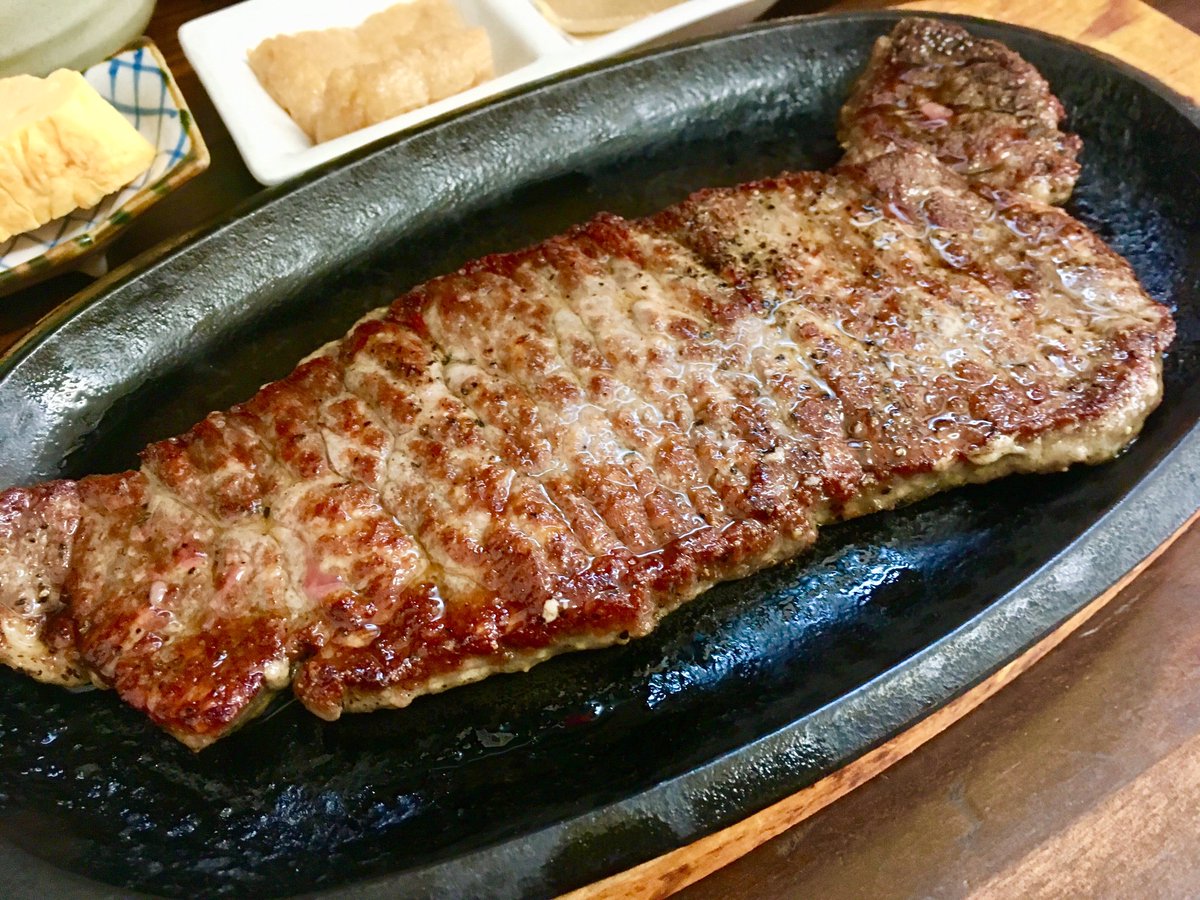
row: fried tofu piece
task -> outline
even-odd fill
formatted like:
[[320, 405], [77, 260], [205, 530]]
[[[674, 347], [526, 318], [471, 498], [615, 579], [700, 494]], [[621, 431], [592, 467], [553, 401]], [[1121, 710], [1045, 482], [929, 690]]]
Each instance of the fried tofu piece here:
[[314, 142], [322, 142], [415, 109], [478, 84], [494, 74], [489, 36], [483, 28], [467, 28], [458, 10], [447, 0], [415, 0], [398, 4], [370, 17], [356, 28], [336, 28], [269, 37], [249, 53], [249, 66], [270, 95]]
[[321, 112], [315, 124], [315, 141], [323, 142], [399, 115], [460, 92], [486, 79], [492, 71], [490, 43], [484, 28], [445, 33], [424, 46], [413, 47], [402, 57], [336, 69], [326, 83]]

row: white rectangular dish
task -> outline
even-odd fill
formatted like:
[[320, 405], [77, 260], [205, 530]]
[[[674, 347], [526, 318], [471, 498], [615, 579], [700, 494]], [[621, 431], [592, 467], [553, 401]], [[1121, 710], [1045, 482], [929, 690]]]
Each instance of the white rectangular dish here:
[[566, 34], [546, 20], [530, 0], [453, 0], [469, 24], [484, 27], [491, 38], [497, 76], [471, 89], [394, 118], [320, 144], [314, 144], [261, 87], [246, 61], [249, 51], [270, 36], [307, 30], [356, 25], [372, 14], [395, 4], [395, 0], [247, 0], [185, 23], [179, 30], [180, 44], [222, 118], [252, 175], [264, 185], [274, 185], [363, 145], [525, 83], [637, 47], [713, 33], [751, 21], [770, 7], [775, 0], [689, 0], [621, 29], [597, 37], [581, 38]]

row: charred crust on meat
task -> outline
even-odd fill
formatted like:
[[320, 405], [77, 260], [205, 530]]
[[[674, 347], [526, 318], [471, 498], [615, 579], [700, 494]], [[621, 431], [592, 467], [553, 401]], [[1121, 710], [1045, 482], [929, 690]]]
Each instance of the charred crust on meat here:
[[976, 38], [957, 25], [926, 19], [905, 19], [889, 35], [878, 40], [866, 71], [857, 83], [840, 117], [839, 138], [847, 152], [846, 162], [857, 163], [891, 150], [922, 147], [934, 153], [942, 163], [982, 185], [1016, 191], [1046, 202], [1061, 203], [1069, 196], [1079, 172], [1077, 158], [1082, 145], [1077, 136], [1062, 131], [1063, 108], [1035, 67], [998, 42]]

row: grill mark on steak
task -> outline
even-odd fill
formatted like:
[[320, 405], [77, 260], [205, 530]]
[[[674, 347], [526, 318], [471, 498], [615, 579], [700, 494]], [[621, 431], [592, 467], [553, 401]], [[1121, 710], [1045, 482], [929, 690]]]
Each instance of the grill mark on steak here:
[[[746, 216], [760, 214], [746, 198], [725, 192], [706, 200], [706, 210], [720, 214], [715, 220], [693, 224], [716, 242], [725, 233], [734, 245], [732, 276], [749, 284], [759, 301], [780, 303], [774, 314], [835, 394], [847, 436], [858, 446], [851, 446], [871, 477], [883, 478], [895, 468], [916, 464], [909, 456], [920, 443], [926, 422], [915, 409], [900, 410], [902, 399], [896, 387], [912, 380], [936, 384], [937, 375], [947, 367], [941, 358], [927, 359], [921, 378], [910, 379], [915, 348], [913, 330], [933, 336], [935, 346], [955, 346], [953, 336], [938, 334], [956, 324], [951, 300], [943, 294], [932, 309], [929, 294], [937, 294], [937, 268], [923, 267], [922, 295], [914, 305], [898, 286], [912, 280], [888, 276], [906, 242], [901, 238], [868, 254], [860, 253], [859, 234], [845, 222], [863, 198], [852, 180], [843, 179], [832, 188], [813, 190], [806, 181], [795, 190], [777, 192], [792, 203], [776, 203], [791, 221], [780, 244], [767, 247], [773, 265], [762, 267], [752, 254], [736, 253]], [[797, 253], [789, 246], [790, 236], [803, 233], [808, 253]], [[898, 220], [891, 223], [901, 236], [906, 226]], [[809, 265], [793, 266], [791, 259], [806, 261]], [[881, 311], [887, 317], [879, 328]]]
[[[562, 469], [576, 474], [573, 484], [561, 486], [564, 491], [575, 491], [597, 508], [620, 543], [640, 552], [660, 545], [671, 530], [670, 513], [654, 502], [661, 499], [661, 487], [649, 479], [644, 465], [636, 466], [635, 452], [618, 436], [606, 417], [597, 409], [578, 403], [578, 386], [564, 371], [554, 371], [545, 336], [545, 311], [527, 291], [523, 295], [510, 279], [490, 279], [487, 272], [468, 275], [469, 292], [455, 282], [433, 282], [422, 298], [428, 309], [426, 320], [438, 336], [474, 354], [495, 356], [498, 366], [479, 374], [490, 390], [474, 398], [476, 414], [523, 445], [531, 474], [537, 477], [548, 470]], [[497, 315], [529, 323], [528, 333], [510, 333], [502, 324], [496, 333], [482, 308], [498, 294], [518, 300], [511, 306], [496, 304]], [[445, 292], [438, 290], [440, 284], [449, 284]]]
[[[459, 339], [476, 352], [497, 356], [501, 363], [491, 370], [475, 367], [463, 374], [465, 390], [469, 390], [473, 410], [492, 428], [485, 435], [521, 429], [525, 441], [536, 442], [542, 451], [525, 472], [542, 480], [553, 479], [556, 496], [569, 502], [602, 504], [604, 484], [625, 476], [627, 467], [632, 480], [623, 490], [649, 537], [644, 547], [657, 546], [698, 523], [669, 483], [664, 483], [643, 456], [641, 449], [605, 410], [590, 400], [578, 379], [558, 354], [556, 335], [546, 333], [553, 327], [550, 309], [530, 298], [504, 322], [482, 322], [465, 316], [447, 339]], [[586, 471], [587, 483], [578, 487], [555, 475], [573, 471]], [[512, 421], [511, 411], [529, 407], [524, 423]], [[619, 533], [621, 509], [617, 507], [611, 530]], [[486, 328], [487, 340], [471, 340]], [[432, 304], [431, 319], [437, 319], [437, 304]], [[520, 465], [520, 458], [505, 457], [512, 464]], [[520, 333], [527, 321], [530, 325], [527, 333]], [[589, 457], [595, 458], [593, 465], [584, 462]]]
[[[711, 511], [704, 518], [712, 524], [747, 514], [752, 451], [747, 442], [755, 437], [750, 406], [741, 417], [729, 414], [737, 407], [736, 384], [728, 378], [729, 360], [715, 351], [726, 343], [711, 322], [696, 309], [696, 299], [717, 294], [698, 294], [692, 281], [699, 263], [678, 244], [636, 223], [625, 223], [612, 217], [604, 217], [579, 232], [581, 251], [597, 261], [607, 261], [603, 276], [620, 288], [621, 308], [635, 337], [636, 357], [627, 365], [632, 379], [642, 373], [636, 387], [648, 395], [647, 404], [650, 409], [680, 402], [676, 425], [684, 442], [693, 434], [692, 452], [697, 464], [696, 475], [704, 475], [708, 489], [701, 497], [713, 496], [721, 503], [716, 518]], [[616, 249], [615, 257], [605, 260], [608, 247]], [[730, 428], [713, 428], [713, 422], [734, 425]]]
[[[511, 268], [527, 304], [520, 320], [510, 316], [488, 328], [483, 352], [493, 353], [506, 368], [521, 373], [531, 390], [541, 393], [536, 384], [544, 374], [527, 365], [528, 354], [507, 352], [505, 346], [525, 347], [545, 336], [536, 356], [555, 360], [569, 389], [582, 392], [587, 412], [603, 434], [615, 434], [622, 462], [634, 462], [656, 481], [675, 509], [694, 502], [700, 517], [689, 512], [667, 529], [672, 535], [688, 531], [702, 523], [728, 520], [711, 490], [704, 491], [688, 473], [698, 467], [698, 462], [677, 473], [663, 468], [653, 450], [658, 434], [679, 445], [684, 433], [646, 398], [630, 372], [640, 376], [640, 365], [623, 362], [631, 353], [637, 359], [647, 358], [637, 349], [642, 339], [628, 321], [619, 323], [625, 337], [605, 341], [595, 327], [588, 328], [589, 311], [571, 306], [570, 298], [580, 293], [580, 284], [594, 286], [608, 302], [621, 302], [608, 272], [590, 267], [592, 261], [563, 253], [564, 247], [546, 248]], [[572, 422], [572, 410], [546, 412], [553, 420], [576, 432], [575, 444], [589, 454], [597, 430]], [[527, 321], [533, 323], [529, 334], [519, 334]], [[556, 398], [544, 394], [543, 402], [552, 406]], [[576, 266], [591, 269], [581, 275]], [[573, 348], [569, 353], [561, 349], [568, 344]]]
[[[756, 438], [759, 457], [748, 470], [762, 472], [772, 467], [779, 475], [765, 481], [774, 485], [775, 496], [755, 498], [752, 508], [780, 506], [792, 497], [801, 508], [814, 507], [814, 516], [824, 497], [846, 495], [861, 475], [845, 448], [847, 440], [837, 399], [792, 342], [781, 339], [773, 313], [777, 300], [763, 306], [773, 311], [765, 316], [746, 315], [712, 327], [710, 339], [704, 343], [715, 352], [711, 375], [728, 386], [733, 408], [752, 412], [750, 431]], [[725, 281], [695, 256], [688, 256], [686, 266], [668, 276], [676, 281], [674, 309], [696, 316], [696, 303], [730, 290]], [[647, 272], [657, 274], [652, 263]]]
[[[285, 679], [287, 670], [276, 665], [288, 616], [287, 583], [277, 546], [270, 539], [243, 528], [217, 528], [141, 472], [85, 479], [77, 484], [82, 513], [73, 548], [72, 567], [64, 585], [79, 651], [94, 679], [115, 688], [125, 700], [174, 733], [196, 735], [206, 742], [258, 707], [267, 681]], [[204, 552], [202, 560], [180, 558], [179, 549]]]
[[317, 715], [408, 704], [415, 696], [530, 665], [564, 650], [609, 644], [648, 633], [664, 615], [716, 582], [748, 574], [804, 550], [822, 523], [894, 506], [958, 484], [1109, 459], [1131, 439], [1161, 394], [1161, 355], [1174, 331], [1168, 312], [1145, 295], [1128, 265], [1067, 214], [1042, 202], [1070, 192], [1078, 140], [1057, 130], [1063, 111], [1034, 70], [1008, 50], [947, 25], [907, 19], [879, 44], [840, 121], [847, 159], [831, 173], [796, 173], [697, 194], [659, 215], [633, 223], [608, 214], [525, 251], [484, 258], [412, 291], [229, 412], [212, 414], [185, 435], [147, 447], [140, 471], [0, 492], [0, 659], [47, 682], [105, 684], [196, 750], [248, 720], [285, 684]]
[[[601, 307], [594, 316], [593, 333], [619, 337], [606, 348], [611, 367], [638, 391], [653, 390], [656, 382], [677, 381], [676, 390], [692, 399], [691, 428], [698, 436], [696, 451], [705, 461], [712, 482], [728, 510], [739, 516], [750, 515], [757, 506], [775, 506], [754, 479], [764, 466], [763, 457], [788, 440], [773, 423], [758, 389], [737, 373], [744, 363], [745, 351], [734, 337], [717, 334], [690, 309], [675, 305], [681, 297], [690, 300], [695, 294], [675, 292], [654, 281], [654, 265], [647, 256], [627, 249], [638, 232], [637, 227], [608, 217], [570, 235], [585, 251], [593, 243], [592, 255], [608, 263], [593, 272], [570, 255], [564, 270], [573, 273], [583, 272], [593, 280], [562, 291], [562, 296]], [[669, 256], [684, 258], [685, 265], [696, 265], [676, 244]], [[646, 405], [650, 410], [666, 391], [664, 387]], [[705, 331], [712, 332], [707, 340], [698, 338]], [[560, 255], [568, 255], [561, 245], [555, 248]], [[710, 427], [717, 422], [727, 434]], [[653, 334], [656, 320], [662, 333]], [[600, 291], [593, 284], [607, 286]]]
[[[747, 510], [751, 453], [745, 442], [751, 438], [743, 417], [728, 414], [734, 402], [707, 347], [715, 341], [700, 336], [709, 326], [692, 327], [678, 318], [673, 334], [652, 334], [639, 326], [634, 303], [641, 292], [620, 290], [621, 278], [615, 270], [628, 254], [643, 272], [646, 261], [629, 243], [637, 225], [607, 216], [572, 232], [566, 240], [556, 242], [553, 252], [559, 260], [556, 271], [562, 274], [555, 284], [564, 299], [588, 326], [611, 377], [640, 398], [649, 416], [666, 417], [654, 411], [670, 404], [674, 396], [686, 398], [687, 431], [696, 436], [691, 448], [707, 477], [708, 485], [723, 506], [722, 518], [742, 516]], [[671, 252], [678, 255], [682, 248], [674, 247]], [[583, 247], [568, 246], [580, 241]]]
[[[340, 422], [365, 430], [370, 424], [346, 408], [347, 396], [337, 394], [341, 383], [331, 360], [318, 358], [305, 364], [296, 374], [225, 417], [224, 428], [201, 428], [184, 439], [159, 445], [148, 454], [148, 469], [161, 471], [169, 450], [174, 465], [170, 473], [176, 485], [204, 484], [206, 472], [182, 468], [182, 460], [206, 459], [220, 464], [234, 456], [220, 445], [233, 436], [260, 469], [270, 474], [256, 482], [270, 487], [242, 494], [235, 512], [224, 517], [243, 533], [249, 528], [254, 540], [274, 545], [287, 589], [287, 606], [266, 625], [280, 636], [270, 660], [248, 660], [245, 665], [266, 670], [259, 686], [264, 692], [284, 686], [295, 656], [321, 644], [335, 630], [358, 638], [369, 635], [373, 616], [396, 600], [396, 593], [424, 566], [419, 549], [379, 504], [379, 497], [363, 483], [344, 480], [332, 471], [325, 432]], [[223, 575], [214, 575], [212, 587], [216, 601], [238, 596], [239, 581], [255, 568], [242, 558]], [[285, 417], [297, 408], [322, 408], [321, 426], [302, 436]], [[205, 660], [202, 655], [191, 681], [203, 684]], [[379, 435], [368, 431], [367, 446], [379, 447]], [[220, 504], [201, 513], [220, 515], [229, 506]], [[326, 413], [330, 406], [341, 406], [341, 419]], [[261, 634], [263, 623], [252, 629]]]

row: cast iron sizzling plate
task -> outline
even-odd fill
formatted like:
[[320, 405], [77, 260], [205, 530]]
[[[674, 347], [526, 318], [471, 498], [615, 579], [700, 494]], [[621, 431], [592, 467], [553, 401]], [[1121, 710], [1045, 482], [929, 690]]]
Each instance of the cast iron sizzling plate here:
[[[827, 530], [814, 552], [793, 564], [714, 590], [669, 618], [655, 635], [628, 646], [562, 657], [523, 675], [501, 676], [394, 710], [324, 723], [283, 701], [267, 717], [195, 756], [106, 693], [72, 694], [5, 672], [0, 677], [0, 893], [95, 896], [106, 885], [149, 892], [278, 895], [351, 886], [355, 896], [544, 896], [611, 874], [710, 833], [806, 786], [903, 730], [1013, 659], [1129, 571], [1200, 506], [1200, 217], [1198, 113], [1137, 73], [1079, 48], [1027, 31], [967, 19], [975, 33], [1007, 42], [1047, 74], [1085, 141], [1084, 174], [1071, 208], [1131, 260], [1149, 291], [1176, 309], [1180, 334], [1166, 366], [1166, 399], [1132, 449], [1111, 465], [1053, 476], [1009, 479]], [[874, 41], [896, 18], [882, 14], [812, 18], [771, 25], [597, 69], [530, 90], [380, 146], [252, 203], [237, 215], [138, 271], [116, 274], [98, 294], [54, 316], [0, 366], [0, 485], [133, 466], [136, 450], [244, 397], [399, 291], [481, 254], [529, 244], [603, 209], [634, 216], [662, 208], [698, 188], [835, 162], [834, 116]]]

